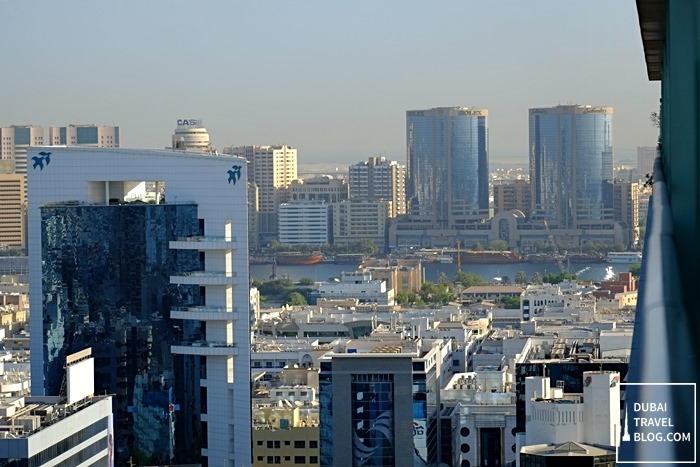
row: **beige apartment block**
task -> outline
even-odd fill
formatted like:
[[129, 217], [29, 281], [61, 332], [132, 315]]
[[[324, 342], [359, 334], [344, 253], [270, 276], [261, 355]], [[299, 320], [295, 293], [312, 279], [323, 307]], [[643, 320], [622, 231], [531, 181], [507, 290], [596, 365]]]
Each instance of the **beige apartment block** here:
[[24, 248], [26, 244], [26, 175], [22, 174], [0, 174], [0, 248], [15, 247]]

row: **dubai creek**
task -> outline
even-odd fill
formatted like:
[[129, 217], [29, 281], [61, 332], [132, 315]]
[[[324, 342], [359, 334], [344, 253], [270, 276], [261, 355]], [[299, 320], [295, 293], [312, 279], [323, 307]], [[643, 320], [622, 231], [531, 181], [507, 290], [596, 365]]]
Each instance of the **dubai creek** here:
[[[543, 276], [549, 273], [559, 273], [559, 269], [556, 263], [524, 263], [492, 264], [462, 264], [462, 271], [474, 273], [482, 277], [486, 282], [497, 283], [496, 278], [508, 277], [513, 284], [519, 271], [523, 271], [527, 276], [529, 282], [538, 271]], [[358, 265], [349, 264], [320, 263], [315, 265], [291, 266], [283, 266], [277, 265], [276, 270], [277, 278], [287, 277], [295, 281], [305, 277], [310, 278], [317, 282], [322, 282], [334, 277], [339, 277], [343, 271], [355, 271]], [[629, 264], [587, 263], [572, 263], [565, 265], [570, 273], [576, 275], [580, 280], [596, 282], [612, 278], [611, 274], [629, 271]], [[443, 272], [452, 280], [457, 272], [457, 264], [425, 263], [424, 268], [425, 281], [436, 281], [439, 273]], [[263, 280], [270, 278], [274, 267], [270, 264], [250, 265], [250, 272], [251, 278]]]

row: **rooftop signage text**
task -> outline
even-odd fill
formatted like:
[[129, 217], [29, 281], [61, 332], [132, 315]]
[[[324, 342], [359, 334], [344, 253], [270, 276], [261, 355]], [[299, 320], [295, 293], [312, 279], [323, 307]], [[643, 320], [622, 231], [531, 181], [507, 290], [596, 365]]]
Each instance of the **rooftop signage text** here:
[[180, 126], [192, 126], [201, 125], [202, 121], [201, 120], [193, 119], [180, 119], [178, 120], [177, 121], [177, 125]]

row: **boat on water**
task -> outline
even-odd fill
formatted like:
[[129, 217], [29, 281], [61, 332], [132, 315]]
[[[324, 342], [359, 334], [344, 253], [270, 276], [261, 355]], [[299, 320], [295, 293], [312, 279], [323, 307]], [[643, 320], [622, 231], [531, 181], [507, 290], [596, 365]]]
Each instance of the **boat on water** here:
[[343, 253], [334, 255], [334, 264], [358, 264], [362, 262], [367, 256], [362, 253]]
[[541, 253], [533, 253], [535, 254], [530, 254], [526, 256], [525, 261], [532, 263], [554, 263], [559, 260], [563, 260], [566, 258], [562, 255], [560, 255]]
[[450, 264], [454, 262], [454, 260], [453, 256], [449, 255], [438, 255], [436, 258], [437, 262], [445, 264]]
[[606, 259], [608, 263], [627, 264], [642, 263], [642, 252], [609, 252]]
[[325, 256], [320, 252], [305, 253], [295, 252], [284, 252], [275, 254], [275, 260], [278, 265], [314, 265], [322, 262]]
[[580, 263], [601, 263], [606, 261], [605, 255], [599, 254], [575, 253], [570, 253], [566, 255], [567, 259], [573, 262]]
[[509, 263], [517, 263], [523, 261], [523, 257], [520, 255], [510, 251], [496, 251], [484, 250], [482, 251], [462, 251], [460, 258], [462, 263], [470, 263], [487, 264], [492, 263], [496, 264]]

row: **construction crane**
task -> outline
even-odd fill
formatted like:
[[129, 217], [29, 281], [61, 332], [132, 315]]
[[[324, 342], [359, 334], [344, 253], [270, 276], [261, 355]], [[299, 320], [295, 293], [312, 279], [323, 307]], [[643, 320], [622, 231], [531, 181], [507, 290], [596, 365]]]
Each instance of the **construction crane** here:
[[459, 238], [456, 242], [457, 250], [457, 272], [461, 272], [461, 257], [460, 246], [460, 242]]
[[559, 269], [561, 274], [564, 274], [568, 272], [566, 268], [563, 263], [562, 257], [559, 253], [559, 248], [546, 220], [544, 220], [544, 224], [548, 237], [549, 241], [552, 245], [554, 249], [554, 255]]

